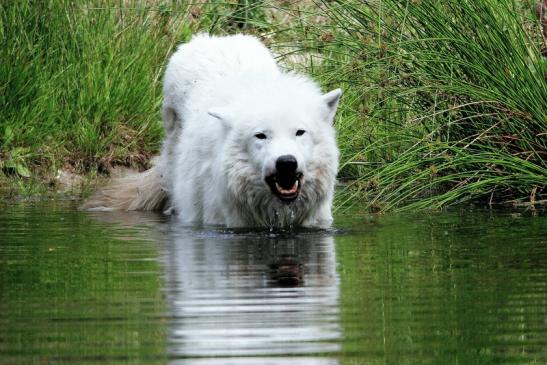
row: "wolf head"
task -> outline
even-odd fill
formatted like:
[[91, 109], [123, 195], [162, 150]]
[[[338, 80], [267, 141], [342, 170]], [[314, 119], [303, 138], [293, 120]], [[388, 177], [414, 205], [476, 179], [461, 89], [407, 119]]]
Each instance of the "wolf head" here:
[[239, 212], [249, 224], [269, 226], [282, 226], [300, 224], [326, 200], [331, 201], [338, 164], [338, 150], [336, 146], [333, 122], [341, 92], [340, 88], [323, 95], [313, 82], [301, 76], [281, 73], [260, 83], [252, 82], [237, 85], [232, 92], [240, 97], [225, 101], [225, 105], [209, 109], [209, 115], [219, 120], [226, 132], [222, 165], [227, 185], [228, 196], [237, 204]]

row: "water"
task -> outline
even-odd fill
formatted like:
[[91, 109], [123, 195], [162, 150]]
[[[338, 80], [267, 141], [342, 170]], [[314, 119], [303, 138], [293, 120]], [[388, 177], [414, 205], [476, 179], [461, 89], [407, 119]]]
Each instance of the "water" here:
[[547, 364], [547, 216], [536, 213], [455, 212], [438, 214], [344, 216], [337, 220], [339, 230], [284, 232], [178, 228], [167, 219], [153, 214], [88, 213], [76, 211], [70, 202], [44, 202], [0, 207], [0, 364], [65, 364], [116, 363], [228, 365], [306, 364]]

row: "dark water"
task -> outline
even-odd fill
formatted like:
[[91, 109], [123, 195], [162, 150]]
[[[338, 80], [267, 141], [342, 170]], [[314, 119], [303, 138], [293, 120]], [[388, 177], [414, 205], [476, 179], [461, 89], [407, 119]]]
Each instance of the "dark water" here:
[[337, 225], [343, 231], [258, 232], [244, 231], [181, 229], [162, 217], [150, 214], [115, 214], [78, 212], [67, 202], [0, 206], [0, 364], [78, 364], [82, 363], [197, 364], [547, 364], [547, 217], [541, 214], [523, 213], [461, 212], [433, 214], [339, 217]]

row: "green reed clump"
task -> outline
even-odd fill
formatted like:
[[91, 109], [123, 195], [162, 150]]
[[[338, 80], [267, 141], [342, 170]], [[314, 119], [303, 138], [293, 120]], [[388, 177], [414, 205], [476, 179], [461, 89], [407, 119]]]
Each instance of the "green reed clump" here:
[[190, 35], [190, 28], [178, 19], [187, 14], [187, 8], [143, 7], [141, 2], [124, 2], [124, 7], [116, 7], [105, 1], [76, 2], [51, 0], [35, 2], [20, 1], [2, 2], [0, 13], [0, 36], [3, 40], [0, 52], [0, 152], [1, 170], [25, 176], [40, 168], [62, 167], [68, 164], [82, 170], [118, 163], [131, 164], [144, 164], [151, 152], [157, 150], [161, 135], [161, 124], [158, 111], [161, 98], [161, 79], [164, 60], [173, 49], [174, 44]]
[[547, 63], [539, 51], [542, 43], [540, 24], [531, 16], [530, 3], [497, 0], [341, 1], [323, 2], [331, 16], [333, 40], [327, 47], [333, 54], [326, 63], [332, 79], [337, 76], [346, 83], [346, 108], [339, 121], [339, 134], [343, 158], [341, 177], [350, 181], [337, 197], [341, 206], [364, 197], [378, 209], [442, 207], [465, 201], [484, 199], [489, 203], [514, 202], [542, 203], [547, 197], [547, 84], [545, 78]]

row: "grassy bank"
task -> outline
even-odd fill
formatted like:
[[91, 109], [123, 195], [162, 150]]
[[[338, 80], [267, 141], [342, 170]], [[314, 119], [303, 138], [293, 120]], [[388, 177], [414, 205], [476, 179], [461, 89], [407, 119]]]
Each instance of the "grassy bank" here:
[[22, 1], [2, 5], [1, 34], [6, 46], [2, 46], [2, 60], [0, 74], [2, 78], [1, 111], [2, 126], [0, 130], [2, 160], [4, 172], [25, 176], [33, 173], [48, 174], [62, 167], [70, 167], [80, 172], [96, 169], [106, 170], [112, 164], [143, 164], [157, 148], [161, 135], [161, 126], [158, 122], [158, 110], [160, 103], [162, 64], [175, 43], [188, 37], [192, 30], [175, 26], [177, 19], [144, 9], [105, 7], [99, 2], [81, 5], [77, 2], [61, 1], [45, 1], [32, 4]]
[[491, 202], [537, 202], [546, 199], [547, 169], [546, 61], [539, 52], [543, 41], [539, 21], [533, 16], [533, 2], [522, 1], [513, 3], [497, 0], [463, 1], [373, 1], [366, 5], [361, 1], [298, 2], [241, 0], [228, 3], [219, 1], [175, 5], [164, 2], [126, 1], [117, 5], [104, 1], [74, 2], [65, 1], [19, 2], [2, 3], [0, 19], [1, 52], [0, 75], [0, 184], [15, 186], [12, 192], [19, 192], [33, 180], [54, 184], [58, 169], [91, 175], [108, 172], [115, 165], [146, 167], [151, 155], [158, 152], [162, 134], [159, 112], [161, 101], [161, 79], [165, 61], [177, 43], [185, 41], [195, 32], [232, 33], [241, 31], [258, 34], [285, 60], [298, 62], [299, 67], [314, 75], [327, 89], [341, 85], [346, 91], [337, 125], [342, 156], [341, 187], [336, 201], [339, 208], [359, 200], [376, 209], [440, 207], [472, 200]]

